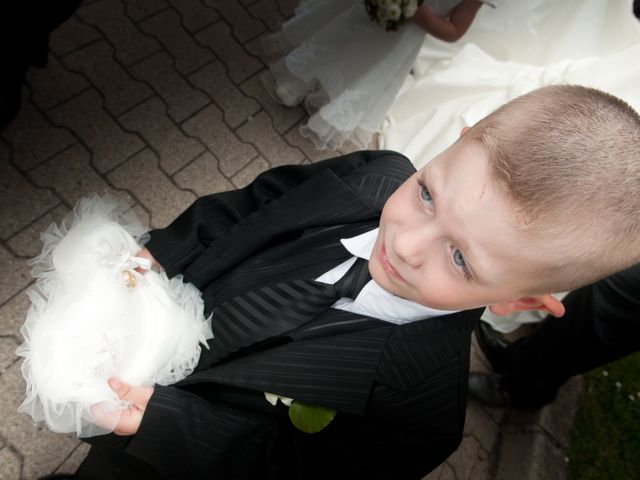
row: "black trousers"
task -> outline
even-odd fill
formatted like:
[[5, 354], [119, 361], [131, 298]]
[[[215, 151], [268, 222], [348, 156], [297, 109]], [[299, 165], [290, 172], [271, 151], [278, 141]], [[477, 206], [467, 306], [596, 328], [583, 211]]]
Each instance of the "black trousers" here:
[[547, 317], [534, 333], [511, 344], [506, 351], [506, 364], [510, 366], [503, 379], [503, 387], [511, 395], [513, 403], [524, 407], [537, 408], [553, 400], [559, 387], [571, 377], [621, 358], [640, 349], [640, 263], [630, 268], [591, 285], [575, 290], [565, 297], [566, 314], [561, 318]]

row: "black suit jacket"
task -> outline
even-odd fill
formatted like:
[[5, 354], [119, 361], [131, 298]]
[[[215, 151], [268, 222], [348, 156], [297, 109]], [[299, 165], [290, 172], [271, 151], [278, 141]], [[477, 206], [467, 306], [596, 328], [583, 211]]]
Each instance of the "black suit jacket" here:
[[[475, 310], [399, 325], [331, 308], [314, 320], [231, 353], [219, 354], [214, 337], [202, 354], [195, 372], [177, 385], [156, 388], [137, 434], [128, 440], [110, 436], [100, 439], [80, 472], [110, 472], [111, 478], [141, 475], [177, 478], [258, 479], [318, 478], [419, 479], [443, 461], [459, 445], [464, 421], [470, 335], [481, 311]], [[170, 276], [180, 273], [202, 290], [207, 314], [226, 299], [270, 283], [288, 279], [316, 277], [350, 257], [338, 240], [377, 228], [384, 201], [416, 170], [405, 157], [393, 152], [357, 152], [309, 166], [285, 166], [264, 173], [245, 189], [202, 197], [166, 229], [153, 231], [148, 247]], [[319, 434], [305, 434], [292, 427], [285, 406], [272, 407], [263, 397], [266, 391], [337, 410], [335, 420]], [[213, 324], [214, 331], [228, 326]]]

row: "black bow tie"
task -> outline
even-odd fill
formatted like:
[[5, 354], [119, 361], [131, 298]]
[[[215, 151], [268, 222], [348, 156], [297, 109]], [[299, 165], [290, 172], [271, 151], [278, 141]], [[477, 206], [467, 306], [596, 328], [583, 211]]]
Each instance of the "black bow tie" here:
[[312, 320], [329, 308], [339, 299], [343, 297], [355, 298], [370, 279], [367, 260], [358, 258], [343, 277], [333, 285], [310, 280], [292, 280], [265, 286], [234, 297], [223, 303], [213, 312], [212, 321], [213, 339], [210, 343], [213, 356], [221, 358], [239, 349], [263, 340], [283, 334]]

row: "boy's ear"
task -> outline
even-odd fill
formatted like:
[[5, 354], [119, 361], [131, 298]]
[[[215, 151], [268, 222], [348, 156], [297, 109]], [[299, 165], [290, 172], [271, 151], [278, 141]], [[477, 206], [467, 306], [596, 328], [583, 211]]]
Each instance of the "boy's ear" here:
[[549, 294], [543, 294], [541, 295], [521, 297], [516, 300], [496, 303], [489, 306], [490, 311], [496, 315], [501, 316], [517, 311], [540, 310], [548, 313], [555, 317], [560, 317], [564, 315], [565, 309], [561, 301]]
[[468, 126], [464, 126], [461, 130], [460, 134], [460, 138], [462, 138], [462, 136], [471, 128]]

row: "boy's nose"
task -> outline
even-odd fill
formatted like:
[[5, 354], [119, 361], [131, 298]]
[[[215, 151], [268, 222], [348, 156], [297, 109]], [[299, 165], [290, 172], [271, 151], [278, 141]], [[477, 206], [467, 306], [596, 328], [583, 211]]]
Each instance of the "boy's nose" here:
[[398, 231], [394, 239], [394, 253], [405, 263], [413, 267], [419, 267], [424, 260], [426, 251], [430, 248], [430, 246], [433, 241], [433, 236], [423, 228], [408, 228]]

